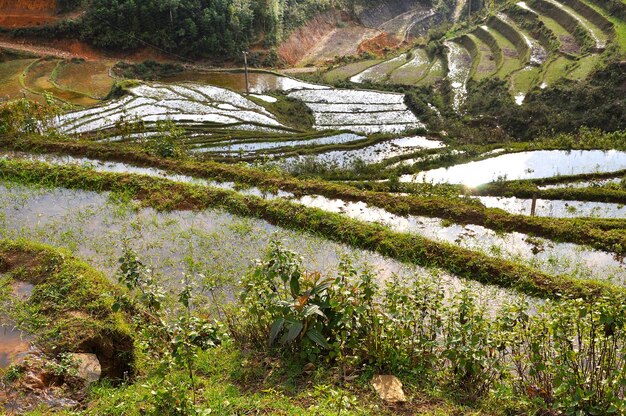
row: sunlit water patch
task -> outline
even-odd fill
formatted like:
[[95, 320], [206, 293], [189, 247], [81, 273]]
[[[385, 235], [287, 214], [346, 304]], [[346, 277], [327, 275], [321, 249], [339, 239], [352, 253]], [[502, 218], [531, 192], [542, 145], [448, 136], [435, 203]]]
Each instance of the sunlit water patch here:
[[[192, 82], [208, 84], [240, 92], [246, 92], [246, 85], [245, 74], [241, 72], [213, 71], [202, 72], [195, 71], [193, 72], [187, 72], [163, 78], [170, 83], [185, 82]], [[291, 91], [299, 89], [326, 89], [330, 87], [304, 82], [290, 77], [264, 72], [255, 72], [251, 71], [248, 75], [248, 85], [251, 93], [262, 94], [273, 91]]]
[[348, 168], [356, 163], [363, 163], [370, 164], [379, 163], [396, 156], [413, 153], [421, 149], [435, 149], [445, 147], [443, 143], [439, 141], [428, 139], [422, 136], [413, 136], [385, 141], [369, 146], [358, 149], [336, 151], [332, 151], [311, 155], [291, 157], [283, 159], [284, 166], [289, 170], [290, 166], [296, 165], [308, 161], [312, 161], [330, 167]]
[[[578, 201], [554, 200], [536, 199], [535, 215], [541, 217], [568, 218], [586, 217], [601, 218], [626, 218], [626, 207], [622, 204]], [[513, 197], [509, 198], [503, 197], [488, 197], [478, 197], [483, 204], [490, 208], [498, 208], [513, 214], [531, 215], [532, 199], [522, 199]]]
[[505, 154], [491, 158], [475, 161], [446, 168], [441, 168], [410, 175], [403, 175], [400, 180], [404, 182], [424, 182], [462, 184], [474, 186], [499, 180], [513, 180], [547, 178], [556, 176], [618, 171], [626, 168], [626, 152], [614, 150], [605, 151], [597, 150], [576, 150], [572, 151], [554, 150], [545, 150]]
[[321, 146], [335, 144], [346, 144], [360, 141], [366, 139], [366, 137], [351, 133], [346, 133], [342, 134], [316, 138], [299, 140], [279, 141], [233, 143], [202, 147], [193, 149], [194, 152], [202, 152], [219, 153], [223, 154], [230, 153], [249, 154], [260, 151], [265, 151], [275, 149], [280, 149], [313, 146]]
[[404, 103], [404, 95], [400, 94], [371, 91], [351, 90], [301, 90], [290, 93], [289, 96], [301, 100], [311, 107], [314, 116], [316, 129], [336, 129], [341, 128], [367, 134], [382, 132], [389, 133], [398, 133], [411, 129], [424, 128], [424, 124], [420, 122]]
[[283, 126], [264, 108], [238, 93], [225, 89], [212, 86], [197, 84], [174, 85], [156, 84], [142, 84], [129, 90], [130, 96], [124, 97], [100, 108], [84, 110], [71, 113], [59, 117], [57, 125], [61, 132], [71, 134], [90, 132], [113, 128], [121, 124], [139, 121], [154, 123], [163, 120], [172, 120], [184, 124], [210, 123], [228, 125], [243, 123], [250, 125], [257, 125], [274, 128]]
[[620, 177], [617, 178], [599, 179], [588, 181], [582, 181], [559, 183], [547, 185], [540, 186], [537, 188], [541, 190], [554, 189], [577, 188], [588, 188], [601, 187], [606, 185], [623, 183], [624, 179]]
[[467, 50], [455, 42], [446, 42], [445, 44], [448, 49], [448, 78], [450, 81], [453, 92], [453, 108], [458, 111], [465, 100], [467, 96], [467, 91], [466, 84], [471, 70], [472, 62], [471, 56]]
[[74, 165], [104, 173], [120, 173], [133, 174], [166, 179], [170, 181], [211, 187], [229, 190], [236, 190], [240, 193], [246, 195], [252, 195], [270, 199], [277, 197], [290, 197], [294, 194], [280, 190], [273, 192], [267, 192], [255, 187], [240, 188], [233, 182], [221, 182], [168, 172], [157, 168], [135, 166], [126, 163], [102, 161], [86, 158], [79, 158], [71, 156], [45, 155], [39, 155], [14, 152], [8, 153], [0, 153], [0, 159], [22, 159], [32, 161], [44, 162], [49, 164], [62, 166], [69, 165]]

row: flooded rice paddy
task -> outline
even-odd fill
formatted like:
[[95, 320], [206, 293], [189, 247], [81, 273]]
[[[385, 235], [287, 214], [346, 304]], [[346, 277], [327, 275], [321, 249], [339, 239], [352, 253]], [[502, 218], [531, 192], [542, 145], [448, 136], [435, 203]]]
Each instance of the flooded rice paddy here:
[[[626, 206], [622, 204], [612, 203], [554, 200], [537, 199], [535, 211], [534, 215], [541, 217], [564, 218], [576, 218], [580, 217], [597, 218], [626, 218]], [[531, 215], [532, 199], [523, 199], [512, 197], [477, 197], [484, 205], [490, 208], [498, 208], [513, 214]]]
[[307, 206], [343, 214], [362, 221], [380, 223], [397, 231], [417, 234], [436, 241], [445, 242], [475, 251], [479, 251], [491, 256], [520, 262], [549, 274], [566, 274], [582, 279], [592, 279], [606, 280], [619, 284], [626, 284], [626, 263], [612, 254], [570, 243], [557, 243], [546, 239], [533, 237], [518, 232], [508, 233], [499, 233], [481, 226], [452, 224], [437, 218], [417, 216], [408, 216], [404, 217], [392, 214], [380, 208], [369, 206], [362, 202], [348, 202], [337, 199], [330, 199], [320, 196], [306, 196], [296, 201]]
[[[255, 187], [241, 192], [267, 198], [286, 198], [305, 205], [343, 214], [367, 222], [379, 222], [397, 231], [415, 233], [430, 239], [447, 242], [494, 256], [522, 262], [549, 274], [570, 274], [579, 278], [606, 279], [622, 283], [626, 278], [626, 269], [622, 261], [611, 254], [568, 243], [555, 243], [548, 240], [535, 238], [519, 233], [498, 233], [477, 225], [451, 225], [441, 219], [415, 216], [401, 217], [363, 203], [352, 203], [315, 196], [296, 198], [290, 192], [264, 193]], [[223, 213], [192, 213], [182, 212], [165, 214], [147, 210], [136, 212], [127, 209], [125, 216], [140, 216], [130, 223], [142, 221], [146, 224], [146, 231], [132, 238], [158, 248], [154, 241], [162, 240], [162, 249], [151, 254], [152, 258], [163, 261], [180, 248], [175, 240], [168, 244], [160, 223], [183, 223], [192, 228], [194, 223], [204, 225], [219, 224], [212, 238], [222, 234], [228, 236], [229, 222], [241, 222], [254, 226], [253, 235], [265, 240], [265, 244], [238, 245], [238, 237], [230, 236], [228, 244], [214, 243], [229, 260], [223, 270], [229, 271], [231, 281], [246, 270], [235, 265], [250, 264], [251, 255], [246, 262], [241, 253], [257, 253], [256, 257], [261, 256], [263, 246], [270, 240], [273, 233], [281, 235], [294, 234], [260, 221], [239, 218]], [[82, 245], [79, 241], [92, 235], [102, 235], [101, 228], [112, 234], [109, 241], [99, 250], [109, 249], [124, 238], [123, 234], [134, 235], [131, 225], [111, 228], [111, 212], [101, 215], [102, 210], [116, 211], [117, 205], [101, 195], [91, 193], [59, 190], [51, 191], [39, 190], [34, 194], [43, 193], [49, 201], [43, 202], [31, 215], [36, 224], [47, 223], [45, 228], [54, 227], [54, 219], [59, 217], [57, 210], [67, 210], [67, 224], [56, 231], [64, 238], [72, 237], [73, 244]], [[235, 189], [235, 184], [206, 181], [147, 168], [136, 168], [117, 163], [99, 163], [73, 158], [47, 158], [55, 163], [82, 162], [100, 171], [113, 172], [130, 172], [208, 186], [216, 186], [226, 189]], [[298, 251], [302, 251], [302, 241], [310, 240], [305, 246], [314, 247], [308, 254], [317, 253], [312, 258], [311, 268], [328, 271], [324, 266], [336, 264], [340, 255], [333, 255], [341, 246], [308, 237], [299, 241], [293, 236]], [[15, 224], [30, 224], [31, 220], [19, 218], [30, 211], [24, 207], [19, 208], [25, 198], [33, 206], [37, 206], [38, 195], [30, 196], [10, 186], [4, 193], [2, 201], [6, 207], [14, 205]], [[85, 205], [82, 211], [88, 214], [81, 224], [72, 224], [71, 205], [79, 207]], [[555, 207], [559, 207], [567, 214], [571, 212], [564, 201], [561, 208], [555, 200], [552, 211], [543, 211], [547, 205], [538, 204], [538, 214], [562, 215]], [[576, 208], [582, 213], [594, 213], [593, 209], [607, 208], [611, 204], [579, 203]], [[7, 230], [13, 229], [8, 214], [14, 212], [6, 209], [2, 215]], [[364, 259], [375, 257], [377, 261], [385, 263], [385, 259], [361, 251]], [[183, 230], [167, 227], [174, 236]], [[43, 241], [64, 246], [63, 241]], [[496, 205], [485, 197], [486, 206]], [[82, 254], [94, 255], [94, 248]], [[172, 265], [163, 265], [164, 269], [172, 271]], [[100, 259], [100, 266], [111, 268], [112, 264], [102, 264]], [[115, 254], [100, 257], [115, 259]], [[185, 257], [180, 251], [174, 257]], [[624, 208], [615, 207], [618, 213]], [[184, 235], [194, 235], [186, 231]]]
[[[407, 130], [425, 127], [409, 109], [404, 102], [404, 94], [356, 90], [308, 90], [305, 89], [289, 93], [289, 97], [296, 98], [302, 101], [312, 109], [315, 120], [314, 127], [321, 130], [326, 129], [346, 129], [365, 134], [382, 133], [400, 133]], [[353, 111], [346, 112], [346, 106]]]
[[416, 276], [434, 278], [451, 293], [469, 286], [481, 297], [503, 301], [519, 298], [517, 294], [501, 289], [463, 280], [437, 270], [431, 270], [404, 264], [367, 251], [357, 250], [312, 236], [279, 228], [261, 220], [239, 217], [215, 210], [197, 212], [179, 211], [160, 213], [150, 209], [138, 209], [130, 205], [118, 202], [108, 194], [60, 189], [44, 189], [4, 183], [0, 187], [0, 238], [23, 238], [67, 248], [110, 276], [116, 272], [123, 242], [126, 238], [144, 261], [159, 275], [159, 279], [169, 288], [176, 287], [183, 273], [191, 270], [198, 278], [195, 284], [199, 291], [206, 291], [209, 287], [229, 288], [255, 265], [254, 259], [263, 257], [271, 239], [279, 239], [288, 248], [303, 255], [305, 268], [328, 274], [335, 273], [342, 259], [349, 258], [357, 268], [367, 267], [373, 270], [382, 282], [394, 274], [409, 279]]
[[323, 164], [328, 167], [348, 168], [358, 163], [374, 164], [382, 162], [393, 157], [409, 154], [413, 153], [421, 149], [434, 149], [446, 147], [443, 143], [439, 141], [428, 139], [422, 136], [413, 136], [385, 141], [358, 149], [348, 150], [338, 150], [320, 153], [315, 155], [291, 157], [283, 159], [282, 163], [288, 171], [290, 166], [307, 161], [313, 161], [316, 163]]
[[[214, 72], [186, 72], [162, 79], [170, 83], [191, 82], [207, 84], [236, 91], [241, 93], [246, 92], [246, 87], [245, 76], [243, 72], [212, 71]], [[273, 91], [290, 91], [300, 89], [328, 89], [329, 87], [321, 85], [304, 82], [296, 79], [267, 72], [254, 72], [250, 71], [249, 76], [249, 91], [255, 94], [262, 94]]]
[[467, 91], [466, 84], [469, 77], [472, 65], [472, 58], [467, 50], [455, 42], [446, 42], [445, 44], [448, 49], [448, 77], [450, 81], [453, 92], [453, 107], [458, 112], [467, 95]]
[[[150, 85], [144, 84], [129, 89], [130, 95], [111, 102], [104, 106], [70, 113], [58, 118], [57, 127], [64, 134], [78, 134], [110, 130], [126, 123], [142, 122], [152, 124], [166, 120], [172, 120], [183, 126], [208, 126], [247, 131], [282, 131], [287, 135], [289, 126], [280, 123], [272, 113], [243, 94], [227, 88], [204, 84], [187, 82], [174, 84], [155, 83]], [[371, 91], [338, 90], [325, 86], [306, 83], [294, 79], [267, 74], [257, 74], [254, 95], [262, 104], [276, 102], [276, 97], [258, 94], [277, 90], [287, 93], [290, 97], [302, 99], [311, 108], [315, 121], [314, 128], [318, 130], [349, 130], [359, 133], [399, 133], [406, 130], [425, 127], [404, 104], [404, 95]], [[242, 78], [242, 74], [219, 74], [221, 76]], [[273, 79], [265, 87], [261, 87], [262, 79]]]
[[400, 180], [404, 182], [423, 182], [461, 184], [469, 186], [475, 186], [500, 180], [514, 180], [548, 178], [558, 176], [610, 172], [626, 169], [626, 152], [614, 150], [575, 150], [571, 151], [559, 150], [543, 150], [506, 154], [486, 159], [453, 166], [448, 168], [441, 168], [410, 175], [403, 175]]

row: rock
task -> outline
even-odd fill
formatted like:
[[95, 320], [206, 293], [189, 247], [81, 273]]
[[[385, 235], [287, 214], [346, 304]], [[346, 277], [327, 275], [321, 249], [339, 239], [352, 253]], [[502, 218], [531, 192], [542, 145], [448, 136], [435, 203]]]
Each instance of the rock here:
[[26, 390], [35, 391], [42, 391], [47, 387], [41, 378], [29, 370], [23, 377], [22, 381], [22, 385]]
[[383, 401], [391, 404], [402, 403], [406, 402], [406, 397], [403, 391], [401, 382], [397, 377], [390, 375], [375, 375], [371, 382], [372, 385]]
[[71, 358], [77, 363], [77, 376], [87, 382], [88, 385], [99, 380], [102, 374], [102, 370], [100, 362], [95, 354], [83, 353], [75, 353], [71, 354]]

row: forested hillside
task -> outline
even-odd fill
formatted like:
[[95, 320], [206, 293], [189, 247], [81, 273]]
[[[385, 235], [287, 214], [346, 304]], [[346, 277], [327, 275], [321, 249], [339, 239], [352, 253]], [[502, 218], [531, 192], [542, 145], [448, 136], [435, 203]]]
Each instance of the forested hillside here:
[[[369, 0], [174, 0], [94, 0], [85, 5], [86, 13], [80, 22], [64, 32], [79, 32], [82, 39], [100, 48], [127, 51], [136, 49], [147, 43], [189, 58], [231, 57], [239, 54], [241, 50], [254, 46], [264, 49], [270, 49], [284, 39], [286, 35], [320, 12], [334, 8], [352, 10], [357, 6], [369, 5]], [[64, 7], [76, 6], [77, 1], [65, 0]]]

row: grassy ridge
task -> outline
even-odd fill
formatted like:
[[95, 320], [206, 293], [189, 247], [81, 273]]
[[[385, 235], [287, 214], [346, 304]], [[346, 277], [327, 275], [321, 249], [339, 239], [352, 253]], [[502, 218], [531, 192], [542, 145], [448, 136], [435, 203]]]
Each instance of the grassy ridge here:
[[133, 332], [123, 314], [112, 310], [113, 294], [119, 290], [110, 283], [106, 277], [88, 265], [74, 258], [67, 252], [27, 241], [0, 240], [0, 273], [6, 273], [9, 278], [30, 283], [36, 286], [31, 297], [21, 306], [10, 306], [10, 310], [16, 314], [15, 318], [23, 329], [35, 336], [37, 345], [45, 351], [56, 354], [63, 352], [84, 352], [95, 353], [100, 361], [104, 375], [118, 380], [133, 373], [134, 353]]
[[383, 226], [359, 222], [340, 215], [306, 207], [283, 200], [268, 201], [257, 197], [240, 195], [236, 192], [173, 182], [164, 179], [125, 174], [99, 173], [75, 166], [52, 166], [44, 163], [6, 160], [0, 162], [0, 177], [4, 180], [102, 192], [107, 191], [119, 192], [141, 201], [143, 205], [162, 210], [194, 210], [212, 208], [222, 209], [237, 215], [259, 218], [277, 226], [314, 233], [331, 240], [358, 248], [370, 250], [403, 262], [442, 268], [462, 277], [507, 288], [511, 288], [527, 294], [549, 298], [593, 298], [605, 294], [621, 293], [621, 289], [604, 282], [578, 280], [564, 276], [551, 276], [513, 262], [494, 258], [449, 244], [435, 242], [416, 235], [394, 232]]

